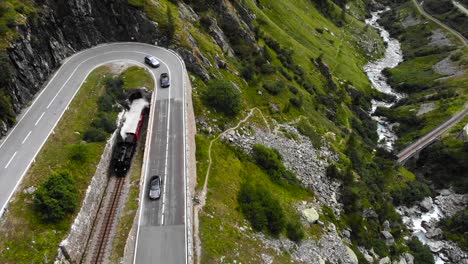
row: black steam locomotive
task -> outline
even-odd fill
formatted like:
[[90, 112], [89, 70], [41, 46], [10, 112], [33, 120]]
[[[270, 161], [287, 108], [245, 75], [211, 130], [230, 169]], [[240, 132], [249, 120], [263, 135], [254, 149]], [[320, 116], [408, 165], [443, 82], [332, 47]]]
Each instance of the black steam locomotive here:
[[[147, 111], [148, 104], [145, 100], [140, 98], [133, 100], [130, 109], [126, 115], [126, 119], [117, 136], [116, 143], [114, 147], [112, 160], [111, 163], [111, 171], [117, 176], [125, 176], [130, 168], [133, 156], [135, 152], [138, 140], [140, 136], [145, 114]], [[137, 101], [139, 100], [143, 100], [145, 101]]]

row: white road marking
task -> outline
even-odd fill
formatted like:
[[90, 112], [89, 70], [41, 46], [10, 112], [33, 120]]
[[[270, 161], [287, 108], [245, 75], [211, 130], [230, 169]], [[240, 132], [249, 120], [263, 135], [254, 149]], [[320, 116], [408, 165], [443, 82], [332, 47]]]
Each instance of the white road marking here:
[[26, 140], [27, 140], [30, 135], [32, 131], [29, 131], [29, 132], [24, 139], [23, 138], [22, 144], [24, 144]]
[[8, 167], [14, 158], [16, 156], [17, 152], [15, 152], [10, 159], [4, 168], [7, 169], [5, 168], [9, 168]]
[[[165, 208], [166, 188], [167, 176], [168, 152], [170, 133], [169, 135], [170, 125], [170, 121], [171, 121], [170, 117], [171, 111], [170, 112], [171, 100], [171, 90], [173, 89], [169, 89], [168, 102], [168, 109], [167, 126], [166, 147], [165, 168], [163, 187], [163, 195], [162, 210], [161, 221], [161, 225], [164, 225]], [[170, 68], [166, 66], [169, 72], [169, 76], [171, 76]]]
[[37, 125], [43, 117], [45, 113], [44, 111], [36, 122], [34, 126], [38, 126]]
[[[9, 201], [21, 182], [28, 170], [50, 135], [54, 131], [52, 131], [61, 119], [66, 110], [64, 109], [54, 124], [52, 129], [47, 136], [42, 142], [40, 146], [36, 151], [33, 157], [33, 160], [30, 161], [24, 170], [20, 178], [13, 189], [10, 193], [7, 199], [4, 204], [0, 205], [0, 217], [2, 216]], [[90, 69], [80, 84], [78, 89], [76, 89], [73, 95], [68, 102], [66, 108], [69, 106], [73, 99], [76, 95], [85, 81], [93, 70], [103, 65], [115, 62], [130, 61], [134, 63], [139, 65], [143, 65], [142, 63], [132, 60], [118, 59], [120, 60], [111, 60], [103, 62], [97, 65]], [[127, 51], [121, 51], [123, 52], [115, 51], [110, 52], [106, 52], [89, 58], [80, 63], [71, 74], [71, 76], [75, 74], [76, 70], [84, 63], [94, 58], [104, 55], [112, 53], [123, 53], [127, 52], [132, 53], [137, 53], [141, 54], [141, 52]], [[29, 111], [37, 100], [37, 98], [21, 118], [10, 133], [7, 136], [0, 146], [0, 149], [6, 141], [24, 117]], [[43, 113], [35, 125], [42, 119]], [[54, 76], [54, 79], [57, 74], [61, 68], [60, 68]], [[51, 80], [45, 89], [48, 87], [52, 80]], [[45, 91], [44, 89], [39, 96]], [[71, 56], [74, 57], [75, 55]]]

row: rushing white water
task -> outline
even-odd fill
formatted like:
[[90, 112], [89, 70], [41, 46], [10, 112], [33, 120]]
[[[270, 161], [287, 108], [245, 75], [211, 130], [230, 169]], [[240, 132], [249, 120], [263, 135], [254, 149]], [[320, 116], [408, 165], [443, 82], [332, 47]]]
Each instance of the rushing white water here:
[[[403, 222], [412, 232], [413, 236], [415, 236], [424, 244], [430, 242], [426, 236], [427, 231], [423, 226], [423, 222], [433, 225], [443, 218], [444, 214], [436, 204], [433, 204], [431, 210], [427, 212], [410, 216], [403, 216]], [[445, 262], [438, 254], [434, 254], [435, 264], [445, 264]], [[399, 209], [396, 211], [403, 215], [403, 212]], [[440, 251], [439, 254], [443, 254]]]
[[[395, 96], [397, 100], [402, 98], [403, 95], [394, 91], [391, 86], [387, 83], [387, 79], [382, 72], [386, 68], [393, 68], [403, 61], [403, 57], [399, 41], [393, 38], [391, 38], [389, 32], [385, 30], [382, 26], [376, 22], [380, 18], [380, 14], [386, 10], [376, 11], [371, 13], [372, 17], [366, 20], [365, 22], [378, 30], [383, 40], [387, 45], [384, 57], [378, 60], [365, 65], [364, 70], [372, 84], [376, 89], [383, 93]], [[394, 125], [385, 120], [385, 118], [377, 116], [371, 116], [378, 124], [377, 131], [379, 138], [379, 144], [383, 147], [391, 151], [397, 138], [393, 130]], [[372, 105], [371, 114], [373, 114], [377, 107], [391, 107], [393, 103], [387, 103], [375, 100], [372, 100]]]
[[[390, 37], [389, 32], [385, 30], [382, 26], [377, 23], [381, 13], [389, 10], [388, 9], [370, 13], [372, 17], [366, 20], [366, 23], [377, 29], [386, 45], [385, 56], [377, 61], [371, 62], [365, 65], [364, 70], [372, 84], [376, 89], [383, 93], [395, 96], [397, 100], [401, 99], [405, 95], [395, 92], [387, 82], [387, 79], [382, 72], [386, 68], [393, 68], [403, 61], [403, 56], [399, 41]], [[422, 225], [423, 222], [432, 223], [441, 219], [443, 215], [440, 209], [435, 204], [430, 211], [417, 216], [409, 217], [404, 217], [403, 221], [418, 239], [425, 245], [428, 241], [425, 234], [427, 232]], [[377, 132], [379, 136], [379, 144], [389, 150], [393, 150], [393, 145], [397, 138], [393, 130], [394, 125], [387, 121], [384, 117], [372, 116], [373, 119], [377, 121], [378, 125]], [[376, 100], [372, 100], [371, 114], [373, 114], [378, 107], [390, 107], [395, 103], [388, 103]], [[434, 255], [437, 264], [441, 264], [445, 263], [439, 256]]]

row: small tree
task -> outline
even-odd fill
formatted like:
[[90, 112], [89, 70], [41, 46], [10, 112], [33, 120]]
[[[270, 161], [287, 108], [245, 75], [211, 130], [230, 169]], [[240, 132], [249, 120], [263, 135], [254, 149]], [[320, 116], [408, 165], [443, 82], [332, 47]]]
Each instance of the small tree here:
[[85, 133], [83, 137], [84, 140], [88, 142], [101, 142], [106, 140], [106, 135], [104, 131], [100, 129], [98, 129], [94, 127], [90, 127]]
[[88, 159], [89, 152], [86, 144], [80, 143], [79, 143], [71, 146], [70, 155], [71, 160], [76, 163], [81, 164], [85, 163]]
[[66, 215], [74, 212], [78, 204], [78, 195], [74, 180], [67, 171], [60, 171], [49, 176], [48, 179], [39, 186], [35, 193], [34, 202], [35, 207], [43, 221], [50, 222], [56, 222], [64, 219]]
[[286, 225], [286, 234], [289, 239], [295, 242], [300, 242], [305, 236], [304, 229], [303, 231], [302, 224], [298, 221], [293, 221], [295, 222], [291, 222]]
[[222, 80], [216, 80], [208, 83], [208, 88], [202, 95], [203, 101], [208, 105], [223, 113], [228, 116], [234, 116], [240, 112], [242, 105], [240, 92], [234, 87], [232, 83]]

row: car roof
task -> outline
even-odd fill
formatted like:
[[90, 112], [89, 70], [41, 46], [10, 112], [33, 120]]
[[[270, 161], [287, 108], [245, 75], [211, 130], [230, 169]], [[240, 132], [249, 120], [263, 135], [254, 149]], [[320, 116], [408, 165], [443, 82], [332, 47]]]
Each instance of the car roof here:
[[157, 58], [151, 55], [148, 55], [144, 58], [148, 58], [150, 60], [154, 61], [158, 61]]

